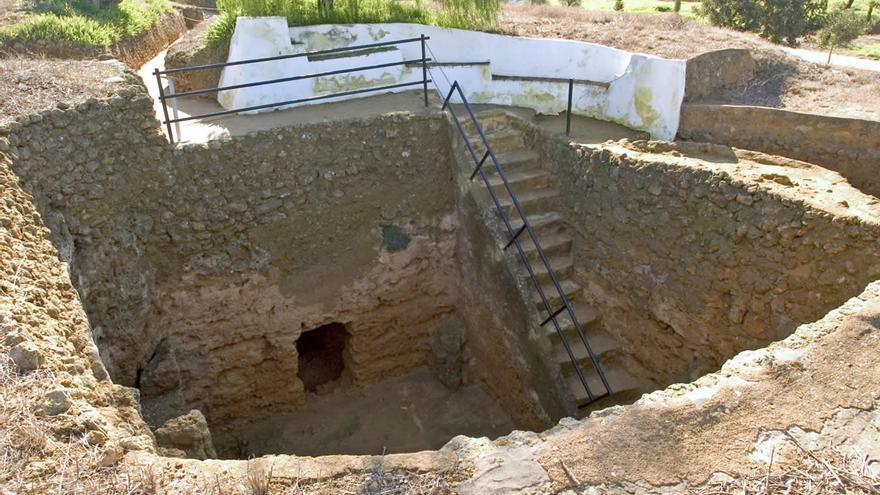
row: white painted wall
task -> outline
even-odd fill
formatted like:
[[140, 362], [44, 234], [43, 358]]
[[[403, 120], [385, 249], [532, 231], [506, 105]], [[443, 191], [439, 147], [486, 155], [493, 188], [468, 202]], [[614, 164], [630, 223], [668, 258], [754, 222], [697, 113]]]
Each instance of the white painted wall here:
[[[680, 108], [684, 93], [686, 62], [631, 53], [600, 45], [575, 41], [524, 38], [414, 24], [323, 25], [288, 28], [286, 20], [280, 17], [249, 18], [239, 17], [231, 43], [228, 61], [234, 61], [411, 38], [424, 34], [429, 37], [430, 57], [440, 62], [491, 62], [485, 65], [433, 68], [431, 76], [445, 95], [451, 82], [458, 80], [471, 103], [489, 103], [529, 107], [543, 114], [555, 114], [565, 110], [567, 102], [567, 83], [493, 80], [492, 75], [583, 79], [610, 83], [609, 89], [575, 84], [573, 113], [619, 123], [630, 128], [647, 131], [656, 139], [673, 140], [678, 126]], [[399, 66], [335, 76], [225, 91], [218, 93], [218, 100], [227, 110], [300, 99], [318, 95], [421, 79], [421, 69]], [[420, 43], [399, 45], [397, 50], [372, 53], [368, 55], [310, 62], [306, 57], [227, 67], [221, 76], [221, 86], [420, 58]], [[336, 99], [324, 99], [313, 103], [322, 103]], [[418, 89], [414, 86], [393, 91]]]

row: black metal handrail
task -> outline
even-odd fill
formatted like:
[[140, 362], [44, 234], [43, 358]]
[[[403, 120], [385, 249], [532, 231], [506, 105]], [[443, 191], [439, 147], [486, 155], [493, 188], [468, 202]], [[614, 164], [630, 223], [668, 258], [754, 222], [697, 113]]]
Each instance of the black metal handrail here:
[[586, 79], [566, 78], [539, 76], [515, 76], [496, 74], [492, 73], [492, 80], [511, 80], [540, 82], [561, 83], [567, 83], [568, 88], [567, 99], [566, 122], [566, 136], [570, 135], [574, 84], [603, 88], [605, 90], [609, 89], [613, 80], [608, 82], [596, 81]]
[[[612, 392], [611, 388], [594, 352], [566, 295], [560, 284], [557, 276], [546, 256], [542, 247], [493, 150], [457, 79], [452, 84], [443, 102], [443, 110], [448, 109], [459, 132], [476, 167], [471, 175], [472, 180], [478, 173], [488, 190], [508, 232], [510, 239], [505, 248], [514, 245], [538, 293], [548, 316], [541, 324], [542, 327], [548, 323], [552, 322], [564, 348], [574, 367], [577, 376], [586, 391], [589, 403], [609, 396]], [[567, 338], [557, 319], [563, 312], [567, 313], [580, 340], [583, 344], [605, 390], [603, 394], [595, 394], [589, 385]], [[543, 287], [536, 275], [531, 263], [522, 246], [519, 237], [523, 232], [527, 233], [560, 298], [561, 306], [554, 310], [544, 291]], [[522, 222], [522, 228], [513, 229], [511, 222], [489, 180], [483, 167], [488, 159], [491, 159], [496, 171], [501, 179]], [[455, 93], [457, 93], [486, 150], [483, 156], [479, 159], [459, 118], [450, 102]]]
[[[222, 116], [244, 112], [285, 106], [333, 98], [418, 85], [422, 86], [425, 106], [428, 107], [428, 83], [432, 82], [428, 77], [427, 63], [433, 59], [426, 58], [426, 41], [431, 38], [422, 35], [413, 38], [292, 54], [178, 68], [163, 70], [155, 69], [153, 73], [156, 78], [159, 89], [159, 99], [162, 103], [164, 120], [170, 142], [174, 144], [174, 135], [171, 125], [186, 121]], [[282, 83], [348, 73], [388, 67], [411, 65], [419, 63], [422, 67], [422, 80], [378, 86], [354, 90], [313, 96], [309, 97], [219, 111], [181, 117], [177, 116], [176, 106], [173, 107], [174, 119], [169, 116], [168, 101], [187, 96], [193, 96], [243, 88]], [[259, 81], [180, 92], [174, 92], [173, 82], [170, 86], [171, 93], [166, 94], [162, 81], [162, 76], [190, 71], [198, 71], [240, 65], [251, 64], [295, 58], [348, 52], [415, 42], [421, 43], [421, 58], [328, 71]]]

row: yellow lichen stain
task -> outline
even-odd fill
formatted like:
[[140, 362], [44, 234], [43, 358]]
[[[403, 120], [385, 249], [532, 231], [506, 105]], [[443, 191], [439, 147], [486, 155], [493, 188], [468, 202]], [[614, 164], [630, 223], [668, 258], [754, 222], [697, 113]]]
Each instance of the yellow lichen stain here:
[[653, 94], [650, 88], [641, 85], [635, 92], [634, 104], [636, 112], [641, 119], [645, 128], [651, 127], [660, 117], [659, 113], [653, 108], [652, 104]]
[[480, 69], [481, 78], [485, 80], [490, 81], [492, 80], [492, 76], [491, 72], [490, 67], [489, 65], [481, 65], [479, 71]]
[[385, 72], [378, 78], [367, 79], [365, 75], [343, 75], [328, 77], [316, 78], [312, 89], [315, 94], [334, 93], [350, 91], [377, 86], [389, 85], [398, 82], [397, 78], [392, 74]]
[[511, 101], [514, 106], [527, 107], [540, 111], [553, 110], [563, 103], [558, 96], [552, 93], [546, 91], [532, 90], [527, 89], [521, 93], [511, 95]]
[[305, 43], [307, 51], [318, 51], [344, 47], [352, 45], [357, 39], [357, 36], [351, 32], [334, 27], [327, 34], [314, 31], [306, 31], [301, 33], [302, 42]]
[[[369, 24], [367, 27], [369, 35], [373, 41], [379, 41], [386, 37], [390, 32], [386, 31], [380, 27], [377, 28]], [[374, 29], [379, 29], [375, 32]]]

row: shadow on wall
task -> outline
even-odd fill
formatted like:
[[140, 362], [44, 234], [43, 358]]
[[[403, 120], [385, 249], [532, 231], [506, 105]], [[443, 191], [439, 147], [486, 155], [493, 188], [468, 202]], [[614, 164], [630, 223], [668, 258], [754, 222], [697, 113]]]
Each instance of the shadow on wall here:
[[682, 106], [679, 138], [683, 140], [719, 143], [739, 148], [779, 155], [819, 165], [839, 173], [863, 192], [880, 197], [880, 176], [876, 173], [880, 166], [880, 122], [857, 119], [823, 116], [762, 107], [723, 105], [702, 105], [688, 104]]

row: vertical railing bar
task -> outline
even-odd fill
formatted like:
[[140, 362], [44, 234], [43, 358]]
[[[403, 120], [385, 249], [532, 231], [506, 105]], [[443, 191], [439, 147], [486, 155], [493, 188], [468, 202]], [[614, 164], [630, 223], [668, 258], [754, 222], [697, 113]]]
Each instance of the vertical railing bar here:
[[[180, 127], [179, 115], [178, 110], [177, 99], [173, 97], [171, 102], [172, 108], [172, 114], [175, 120], [175, 128], [177, 136], [179, 141], [182, 140], [182, 135]], [[168, 78], [169, 89], [171, 95], [177, 94], [173, 82], [173, 78]]]
[[424, 34], [421, 34], [421, 49], [422, 63], [423, 83], [424, 105], [426, 107], [428, 107], [428, 89], [427, 72], [426, 49], [426, 39]]
[[482, 158], [469, 178], [469, 180], [473, 180], [474, 178], [485, 162], [489, 155], [488, 149], [487, 149]]
[[570, 136], [572, 104], [574, 80], [569, 78], [568, 85], [568, 98], [567, 102], [566, 123], [566, 136]]
[[512, 243], [516, 240], [525, 229], [525, 225], [523, 225], [523, 226], [519, 228], [514, 236], [508, 242], [503, 248], [503, 250], [507, 250]]
[[162, 104], [164, 117], [170, 143], [174, 145], [174, 138], [172, 130], [169, 116], [164, 96], [164, 90], [161, 78], [159, 68], [154, 68], [154, 74], [156, 78], [160, 97]]
[[[450, 87], [449, 93], [448, 94], [444, 100], [441, 110], [445, 110], [447, 106], [448, 106], [453, 93], [458, 87], [458, 80], [454, 81]], [[462, 131], [463, 135], [467, 134]]]
[[541, 322], [539, 326], [543, 327], [547, 323], [552, 320], [553, 320], [566, 309], [565, 306], [561, 306], [560, 308], [553, 312], [550, 316]]

